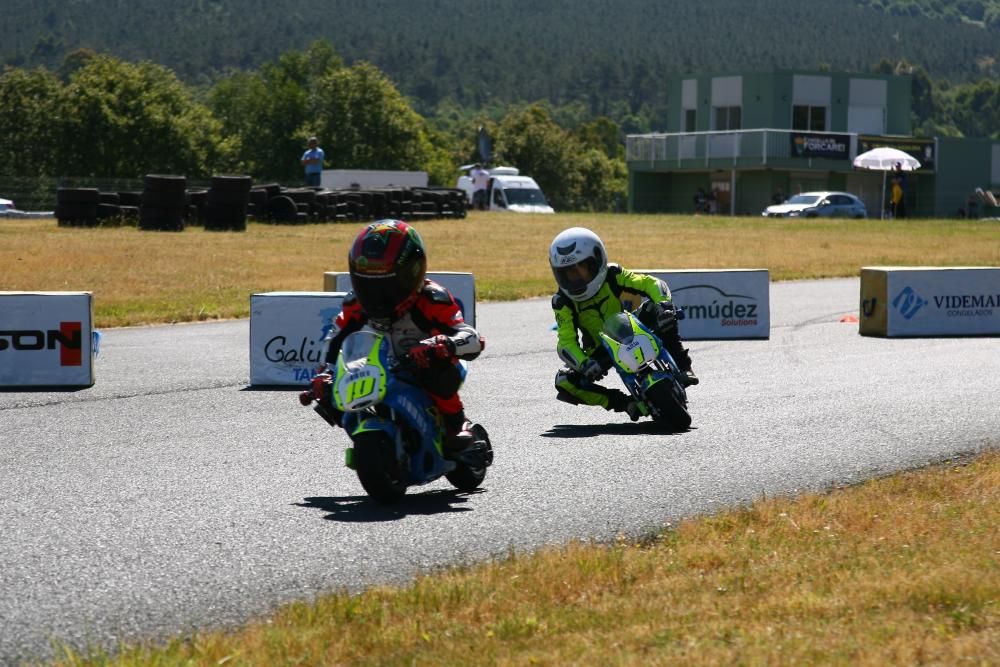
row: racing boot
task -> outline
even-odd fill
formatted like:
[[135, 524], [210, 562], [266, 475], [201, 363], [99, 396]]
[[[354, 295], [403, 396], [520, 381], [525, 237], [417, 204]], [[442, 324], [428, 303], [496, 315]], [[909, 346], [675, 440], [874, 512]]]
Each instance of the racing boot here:
[[443, 451], [446, 458], [453, 459], [473, 445], [475, 441], [475, 436], [471, 431], [472, 423], [465, 418], [464, 411], [452, 414], [443, 414], [446, 431], [446, 435], [443, 445]]
[[682, 346], [679, 339], [672, 341], [664, 341], [669, 352], [676, 362], [682, 374], [680, 379], [685, 387], [699, 384], [699, 379], [694, 373], [692, 369], [692, 362], [687, 349]]
[[629, 417], [632, 421], [637, 421], [644, 413], [639, 403], [630, 396], [621, 391], [617, 391], [611, 395], [610, 394], [607, 409], [610, 411], [627, 413]]

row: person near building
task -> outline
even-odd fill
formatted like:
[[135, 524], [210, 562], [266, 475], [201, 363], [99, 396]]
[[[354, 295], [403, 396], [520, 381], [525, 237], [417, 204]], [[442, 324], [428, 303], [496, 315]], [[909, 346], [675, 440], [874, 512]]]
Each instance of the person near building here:
[[667, 284], [653, 276], [634, 272], [609, 262], [603, 241], [593, 231], [578, 226], [561, 231], [550, 244], [549, 260], [558, 288], [552, 300], [558, 338], [557, 353], [566, 366], [557, 372], [555, 380], [557, 399], [572, 404], [598, 405], [609, 411], [624, 412], [635, 422], [642, 416], [640, 406], [626, 392], [597, 385], [614, 363], [598, 335], [609, 316], [623, 311], [621, 293], [626, 290], [646, 297], [634, 314], [659, 337], [681, 370], [685, 385], [698, 385], [688, 350], [682, 346], [677, 327], [677, 313]]
[[321, 177], [325, 155], [323, 149], [318, 146], [318, 137], [310, 137], [308, 141], [308, 149], [302, 154], [301, 163], [304, 167], [305, 175], [305, 185], [308, 187], [319, 187], [321, 183]]
[[902, 165], [899, 161], [895, 163], [893, 171], [892, 201], [893, 207], [893, 218], [902, 219], [906, 217], [906, 208], [905, 204], [906, 190], [906, 177], [905, 173], [902, 169]]
[[898, 179], [894, 177], [892, 181], [890, 201], [891, 217], [895, 219], [902, 219], [905, 215], [903, 200], [903, 189]]
[[473, 205], [476, 210], [484, 210], [488, 209], [487, 191], [490, 176], [489, 172], [479, 163], [475, 163], [469, 173], [473, 187]]

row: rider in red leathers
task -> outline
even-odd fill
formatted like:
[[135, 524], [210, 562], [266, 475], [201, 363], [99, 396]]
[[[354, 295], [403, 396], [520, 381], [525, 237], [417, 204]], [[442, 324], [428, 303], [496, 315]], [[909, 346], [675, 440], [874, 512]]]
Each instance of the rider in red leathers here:
[[[380, 220], [369, 225], [360, 232], [352, 244], [348, 258], [353, 290], [345, 296], [342, 309], [332, 325], [324, 360], [327, 365], [335, 365], [343, 339], [366, 324], [387, 334], [397, 357], [410, 359], [418, 382], [430, 395], [441, 414], [446, 428], [445, 456], [453, 456], [468, 447], [474, 440], [458, 391], [465, 377], [465, 368], [458, 360], [471, 360], [478, 356], [484, 347], [485, 341], [472, 326], [466, 323], [458, 304], [446, 288], [426, 278], [426, 252], [422, 239], [413, 227], [401, 220]], [[324, 373], [312, 380], [314, 396], [328, 395], [330, 376]], [[335, 422], [339, 424], [341, 415], [329, 401], [325, 400]]]

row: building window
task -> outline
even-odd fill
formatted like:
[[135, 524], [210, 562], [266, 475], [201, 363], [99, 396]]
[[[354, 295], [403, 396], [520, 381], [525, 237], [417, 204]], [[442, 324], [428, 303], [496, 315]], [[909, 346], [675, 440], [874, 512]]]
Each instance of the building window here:
[[741, 129], [741, 107], [737, 106], [730, 107], [715, 107], [715, 125], [714, 129], [718, 131], [733, 130], [737, 130]]
[[826, 131], [826, 107], [817, 106], [793, 105], [792, 130], [815, 131]]
[[685, 123], [684, 132], [696, 132], [696, 109], [685, 109]]

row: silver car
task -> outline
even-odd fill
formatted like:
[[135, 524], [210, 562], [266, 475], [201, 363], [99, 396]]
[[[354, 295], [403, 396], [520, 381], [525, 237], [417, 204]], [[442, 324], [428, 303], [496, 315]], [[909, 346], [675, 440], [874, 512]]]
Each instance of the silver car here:
[[765, 217], [833, 217], [866, 218], [867, 212], [864, 203], [854, 195], [844, 192], [819, 191], [796, 194], [781, 204], [768, 206], [762, 214]]

